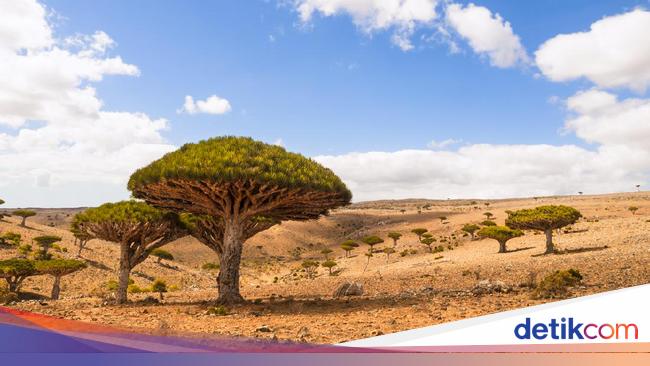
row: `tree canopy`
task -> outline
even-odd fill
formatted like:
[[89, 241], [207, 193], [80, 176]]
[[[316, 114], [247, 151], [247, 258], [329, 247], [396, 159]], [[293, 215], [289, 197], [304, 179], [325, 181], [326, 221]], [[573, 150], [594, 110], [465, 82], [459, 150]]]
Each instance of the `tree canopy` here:
[[20, 287], [23, 281], [28, 277], [38, 274], [34, 264], [34, 261], [26, 259], [9, 259], [5, 260], [0, 260], [0, 278], [4, 278], [8, 285], [9, 292], [16, 292]]
[[538, 207], [531, 209], [524, 209], [511, 212], [506, 220], [506, 226], [517, 229], [529, 229], [542, 231], [556, 229], [572, 224], [582, 217], [579, 211], [572, 207], [561, 205], [547, 205]]
[[[194, 191], [199, 195], [206, 190], [221, 192], [222, 195], [231, 190], [246, 191], [255, 195], [262, 195], [267, 199], [273, 196], [289, 194], [293, 189], [295, 197], [307, 195], [316, 200], [334, 201], [332, 206], [350, 203], [351, 193], [340, 179], [329, 169], [312, 160], [295, 153], [288, 152], [282, 147], [268, 144], [244, 137], [227, 137], [213, 138], [196, 143], [187, 144], [155, 161], [148, 166], [137, 170], [130, 178], [128, 187], [136, 197], [142, 198], [157, 206], [171, 209], [180, 208], [192, 213], [203, 214], [211, 214], [228, 209], [228, 204], [219, 200], [212, 202], [184, 202], [181, 192]], [[312, 205], [307, 202], [302, 202], [301, 209], [309, 211]], [[263, 204], [257, 200], [251, 200], [248, 205]], [[286, 207], [284, 215], [292, 216]]]
[[528, 229], [545, 231], [546, 239], [546, 249], [545, 254], [555, 253], [555, 250], [552, 238], [552, 231], [577, 222], [582, 216], [580, 212], [572, 207], [561, 205], [547, 205], [538, 207], [531, 209], [523, 209], [509, 213], [505, 222], [508, 227], [516, 229]]
[[504, 226], [487, 226], [483, 228], [478, 232], [478, 236], [485, 238], [490, 238], [498, 241], [500, 245], [499, 253], [506, 253], [506, 242], [513, 238], [522, 236], [525, 234], [520, 230], [516, 229], [512, 229], [508, 227]]
[[208, 139], [197, 143], [187, 144], [135, 172], [129, 180], [128, 187], [136, 198], [142, 199], [153, 206], [195, 216], [191, 231], [193, 236], [216, 251], [220, 258], [221, 269], [219, 273], [219, 303], [234, 303], [244, 301], [239, 292], [239, 268], [243, 243], [252, 236], [284, 220], [310, 220], [328, 214], [329, 210], [350, 203], [351, 193], [340, 179], [329, 169], [299, 154], [288, 152], [282, 147], [271, 145], [248, 138], [227, 136]]
[[465, 224], [462, 228], [461, 230], [470, 234], [473, 240], [475, 232], [479, 230], [480, 228], [478, 225], [474, 224]]
[[126, 292], [128, 284], [128, 276], [131, 269], [143, 261], [155, 250], [170, 242], [188, 234], [187, 224], [178, 214], [154, 208], [143, 202], [133, 201], [123, 201], [115, 203], [107, 203], [95, 208], [88, 209], [76, 215], [73, 220], [73, 228], [90, 237], [120, 243], [120, 265], [118, 297], [118, 303], [126, 302]]

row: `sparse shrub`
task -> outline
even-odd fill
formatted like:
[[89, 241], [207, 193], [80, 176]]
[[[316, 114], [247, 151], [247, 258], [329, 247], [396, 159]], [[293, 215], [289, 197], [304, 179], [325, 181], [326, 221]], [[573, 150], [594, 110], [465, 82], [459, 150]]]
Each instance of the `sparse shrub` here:
[[38, 236], [33, 239], [41, 249], [35, 254], [35, 259], [40, 260], [49, 260], [53, 256], [49, 253], [49, 249], [56, 243], [61, 241], [62, 239], [61, 237], [52, 235], [44, 235], [42, 236]]
[[163, 259], [166, 260], [170, 260], [170, 261], [174, 260], [174, 256], [169, 252], [165, 250], [158, 248], [159, 249], [154, 249], [151, 253], [151, 255], [157, 258], [157, 264], [161, 264]]
[[427, 232], [428, 232], [428, 230], [424, 228], [415, 228], [410, 231], [418, 236], [418, 241], [421, 241], [422, 237], [423, 234]]
[[0, 241], [1, 241], [5, 244], [13, 246], [18, 247], [21, 245], [21, 238], [22, 240], [21, 234], [16, 233], [12, 232], [6, 232], [6, 233], [1, 236], [3, 237], [0, 237]]
[[334, 250], [327, 248], [323, 248], [320, 253], [324, 255], [326, 261], [329, 260], [329, 253], [330, 255], [333, 251]]
[[384, 240], [377, 236], [372, 235], [374, 236], [368, 236], [363, 238], [361, 241], [369, 246], [369, 252], [372, 253], [373, 251], [374, 246], [380, 244], [384, 242]]
[[206, 262], [208, 263], [204, 263], [201, 268], [204, 270], [209, 271], [218, 271], [220, 268], [220, 264], [215, 262]]
[[480, 228], [478, 225], [474, 224], [466, 224], [462, 227], [462, 231], [463, 231], [470, 235], [472, 240], [475, 238], [475, 232], [479, 230]]
[[330, 276], [334, 275], [333, 274], [332, 271], [332, 268], [336, 266], [337, 264], [335, 261], [331, 260], [326, 260], [320, 265], [323, 267], [327, 268]]
[[393, 240], [393, 247], [396, 247], [399, 239], [401, 238], [402, 234], [398, 232], [389, 232], [387, 236]]
[[314, 278], [318, 267], [320, 265], [319, 262], [311, 260], [304, 260], [301, 265], [304, 270], [309, 278]]
[[486, 226], [494, 226], [498, 225], [493, 221], [489, 220], [485, 220], [481, 222], [481, 225]]
[[31, 276], [37, 275], [38, 273], [34, 265], [34, 261], [26, 259], [9, 259], [0, 261], [0, 278], [4, 278], [7, 283], [9, 292], [18, 292], [24, 280]]
[[385, 247], [383, 251], [386, 255], [386, 260], [388, 263], [391, 254], [395, 253], [396, 252], [394, 248], [390, 247], [386, 248]]
[[426, 237], [428, 238], [423, 238], [421, 241], [422, 244], [426, 245], [430, 253], [432, 253], [432, 247], [431, 247], [434, 242], [436, 242], [436, 239], [432, 237]]
[[151, 289], [151, 291], [156, 292], [159, 294], [160, 300], [163, 300], [163, 293], [169, 292], [168, 291], [168, 290], [166, 282], [160, 279], [156, 279], [153, 283]]
[[568, 293], [568, 288], [577, 285], [582, 281], [583, 277], [580, 272], [574, 269], [569, 269], [567, 270], [559, 270], [545, 277], [537, 286], [532, 294], [533, 298], [539, 299], [544, 298], [550, 298], [565, 297]]
[[445, 216], [440, 216], [439, 219], [441, 223], [444, 223], [448, 218]]
[[60, 293], [60, 283], [63, 276], [71, 274], [87, 267], [86, 262], [69, 259], [55, 259], [53, 260], [43, 260], [35, 261], [35, 267], [38, 273], [50, 275], [55, 278], [54, 280], [51, 292], [51, 300], [58, 300]]
[[418, 253], [419, 252], [415, 249], [411, 249], [409, 252], [409, 254], [414, 255]]
[[506, 221], [506, 226], [515, 229], [519, 229], [540, 230], [544, 231], [546, 238], [546, 249], [545, 254], [554, 253], [555, 249], [552, 239], [552, 233], [554, 229], [559, 229], [565, 226], [573, 224], [579, 220], [582, 216], [580, 212], [574, 208], [568, 206], [558, 205], [549, 205], [547, 206], [540, 206], [533, 209], [526, 209], [520, 210], [510, 213]]
[[32, 217], [36, 215], [36, 212], [31, 210], [21, 209], [20, 210], [16, 210], [12, 213], [13, 215], [18, 216], [22, 218], [20, 226], [22, 227], [26, 227], [26, 222], [27, 218]]
[[225, 306], [221, 305], [213, 307], [212, 307], [207, 310], [207, 314], [209, 315], [224, 316], [229, 315], [229, 311]]
[[353, 240], [348, 239], [342, 243], [341, 243], [340, 247], [344, 250], [346, 254], [346, 258], [349, 257], [350, 253], [356, 248], [360, 245]]
[[407, 256], [409, 253], [409, 252], [406, 248], [404, 251], [403, 249], [400, 253], [400, 256], [403, 257]]
[[32, 246], [28, 244], [25, 244], [18, 247], [18, 251], [22, 257], [27, 257], [32, 251]]
[[142, 288], [140, 287], [136, 284], [129, 284], [127, 288], [128, 293], [132, 294], [143, 293], [148, 292], [146, 288]]
[[516, 237], [524, 236], [524, 233], [520, 230], [514, 229], [504, 226], [488, 226], [481, 229], [478, 233], [480, 237], [493, 239], [498, 241], [499, 245], [499, 253], [504, 253], [507, 251], [506, 246], [506, 242]]

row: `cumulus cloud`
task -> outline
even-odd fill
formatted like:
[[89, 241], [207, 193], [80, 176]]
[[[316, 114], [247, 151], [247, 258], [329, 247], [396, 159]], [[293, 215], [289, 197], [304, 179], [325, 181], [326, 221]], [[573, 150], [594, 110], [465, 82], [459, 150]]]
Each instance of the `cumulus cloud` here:
[[186, 95], [183, 107], [177, 111], [179, 113], [196, 114], [200, 113], [218, 115], [227, 113], [232, 110], [230, 102], [226, 99], [213, 95], [204, 100], [199, 100], [195, 101], [192, 96]]
[[[126, 198], [125, 182], [132, 170], [175, 148], [164, 141], [161, 132], [169, 127], [165, 119], [154, 119], [142, 113], [103, 110], [101, 101], [92, 85], [109, 75], [138, 76], [139, 70], [137, 66], [126, 63], [118, 56], [112, 57], [107, 53], [116, 44], [106, 33], [99, 31], [91, 35], [77, 35], [63, 39], [56, 39], [47, 20], [47, 12], [44, 6], [34, 0], [18, 0], [0, 3], [0, 119], [0, 126], [7, 132], [0, 132], [0, 188], [8, 205], [19, 206], [57, 202], [63, 205], [101, 203], [93, 200], [106, 200]], [[101, 187], [108, 195], [80, 195], [83, 185]]]
[[382, 30], [389, 30], [393, 32], [391, 39], [394, 44], [404, 51], [413, 49], [411, 37], [418, 27], [430, 26], [437, 17], [436, 8], [438, 1], [433, 0], [311, 0], [296, 0], [294, 4], [302, 22], [309, 23], [317, 13], [326, 17], [344, 14], [350, 16], [357, 27], [367, 34]]
[[633, 98], [621, 100], [611, 93], [593, 89], [577, 93], [565, 101], [569, 114], [564, 128], [596, 146], [592, 149], [571, 145], [504, 145], [482, 144], [466, 145], [455, 151], [443, 150], [453, 144], [445, 141], [433, 144], [439, 150], [405, 150], [393, 152], [376, 152], [354, 153], [332, 156], [319, 156], [315, 159], [332, 169], [341, 176], [354, 192], [356, 201], [364, 200], [418, 197], [480, 197], [489, 198], [570, 194], [580, 191], [594, 193], [631, 190], [638, 183], [647, 182], [650, 177], [650, 122], [650, 99]]
[[623, 14], [605, 17], [593, 23], [588, 31], [575, 33], [558, 35], [543, 43], [535, 53], [535, 62], [545, 76], [554, 81], [563, 81], [586, 78], [600, 87], [610, 88], [615, 87], [623, 87], [638, 91], [645, 91], [650, 85], [650, 11], [637, 9]]
[[529, 62], [529, 58], [517, 35], [513, 31], [511, 25], [498, 14], [491, 12], [488, 8], [471, 4], [465, 6], [453, 3], [446, 7], [446, 23], [468, 42], [473, 51], [479, 54], [487, 56], [491, 65], [502, 68], [512, 67], [518, 64], [525, 64]]

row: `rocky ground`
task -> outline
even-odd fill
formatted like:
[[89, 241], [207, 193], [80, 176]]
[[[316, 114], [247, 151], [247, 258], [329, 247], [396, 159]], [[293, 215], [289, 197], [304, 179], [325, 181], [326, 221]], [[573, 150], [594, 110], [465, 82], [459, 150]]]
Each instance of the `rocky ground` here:
[[[158, 333], [179, 332], [221, 334], [326, 343], [334, 343], [528, 306], [555, 299], [532, 300], [530, 285], [555, 270], [575, 268], [584, 275], [583, 283], [570, 291], [569, 296], [578, 296], [650, 282], [650, 192], [622, 194], [497, 200], [428, 201], [422, 200], [368, 202], [337, 210], [330, 216], [314, 222], [285, 223], [260, 234], [246, 243], [241, 292], [251, 303], [226, 310], [226, 315], [211, 314], [216, 293], [214, 274], [201, 269], [201, 264], [216, 260], [216, 255], [187, 237], [166, 247], [176, 258], [160, 265], [151, 258], [136, 268], [132, 277], [139, 286], [145, 288], [157, 277], [178, 289], [166, 294], [162, 302], [144, 299], [159, 296], [149, 293], [131, 294], [132, 303], [124, 306], [110, 305], [111, 293], [104, 286], [107, 280], [115, 277], [117, 266], [117, 246], [108, 242], [92, 241], [82, 255], [90, 267], [63, 279], [62, 299], [54, 302], [47, 299], [52, 280], [46, 276], [29, 278], [22, 290], [35, 299], [12, 303], [11, 307], [61, 317]], [[578, 208], [585, 217], [566, 232], [556, 236], [556, 244], [565, 254], [540, 256], [544, 249], [544, 236], [531, 232], [508, 243], [509, 253], [497, 254], [498, 244], [492, 240], [471, 240], [459, 231], [463, 224], [483, 221], [483, 212], [490, 211], [501, 225], [506, 216], [505, 211], [531, 207], [544, 204], [565, 204]], [[74, 257], [75, 247], [66, 227], [75, 209], [50, 209], [27, 221], [29, 228], [20, 228], [13, 216], [0, 223], [0, 232], [12, 231], [21, 233], [26, 240], [45, 233], [64, 236], [62, 257]], [[404, 233], [390, 259], [378, 252], [368, 262], [362, 246], [347, 259], [338, 245], [344, 239], [376, 234], [386, 239], [385, 247], [393, 244], [385, 236], [390, 230]], [[310, 280], [299, 265], [306, 257], [323, 261], [322, 248], [333, 248], [331, 256], [338, 263], [333, 277], [323, 268]], [[429, 253], [410, 230], [416, 227], [426, 227], [438, 238], [448, 237], [443, 252]], [[334, 298], [333, 293], [344, 282], [359, 283], [363, 288], [363, 295]], [[0, 248], [0, 259], [16, 256], [14, 249]], [[631, 206], [640, 207], [634, 215], [627, 209]], [[398, 255], [405, 250], [410, 253], [405, 256]]]

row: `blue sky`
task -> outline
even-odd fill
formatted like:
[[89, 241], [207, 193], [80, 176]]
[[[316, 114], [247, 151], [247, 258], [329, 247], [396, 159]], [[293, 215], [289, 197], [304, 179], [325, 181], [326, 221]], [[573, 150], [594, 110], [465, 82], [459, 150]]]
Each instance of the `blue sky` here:
[[[108, 109], [142, 111], [152, 116], [169, 118], [173, 129], [164, 135], [172, 142], [178, 144], [223, 134], [246, 135], [271, 142], [281, 138], [288, 148], [310, 155], [376, 150], [394, 150], [426, 147], [431, 140], [459, 139], [476, 143], [577, 143], [577, 138], [556, 133], [565, 120], [563, 110], [547, 102], [551, 96], [568, 97], [583, 82], [560, 84], [533, 78], [534, 69], [496, 69], [466, 49], [463, 54], [451, 55], [445, 45], [429, 44], [407, 54], [389, 43], [389, 32], [380, 32], [369, 37], [360, 32], [346, 16], [316, 19], [311, 27], [299, 27], [297, 14], [289, 7], [269, 1], [136, 1], [59, 1], [47, 0], [46, 4], [66, 18], [57, 28], [61, 35], [86, 34], [102, 29], [119, 44], [113, 52], [142, 70], [139, 78], [111, 77], [96, 86]], [[512, 24], [527, 49], [532, 50], [556, 34], [584, 30], [595, 20], [609, 14], [615, 14], [643, 3], [639, 1], [575, 1], [560, 7], [555, 0], [525, 3], [490, 1], [476, 3], [499, 13]], [[215, 94], [228, 98], [234, 110], [225, 116], [180, 116], [175, 113], [187, 93], [200, 98]]]
[[[475, 1], [473, 7], [486, 10], [498, 32], [507, 23], [529, 61], [495, 67], [488, 53], [477, 50], [471, 39], [444, 17], [452, 2], [434, 1], [436, 16], [426, 21], [416, 21], [406, 35], [414, 48], [404, 51], [391, 38], [405, 29], [399, 20], [381, 27], [351, 0], [330, 1], [337, 11], [327, 14], [328, 0], [266, 1], [127, 1], [19, 0], [43, 7], [53, 39], [39, 50], [43, 53], [57, 47], [66, 50], [61, 40], [103, 32], [115, 42], [103, 52], [93, 55], [95, 61], [120, 57], [123, 63], [137, 67], [139, 76], [127, 71], [103, 72], [101, 81], [78, 75], [78, 90], [91, 85], [101, 106], [96, 110], [143, 114], [151, 120], [166, 119], [166, 128], [147, 132], [154, 135], [133, 144], [167, 145], [146, 157], [146, 162], [179, 145], [218, 135], [247, 135], [270, 143], [279, 142], [288, 149], [316, 158], [340, 174], [360, 199], [403, 198], [410, 193], [433, 198], [452, 196], [494, 197], [522, 195], [572, 193], [583, 182], [593, 193], [624, 189], [633, 181], [645, 182], [647, 172], [636, 169], [638, 162], [604, 182], [598, 170], [621, 156], [603, 156], [603, 147], [613, 150], [627, 144], [589, 135], [587, 127], [568, 127], [573, 117], [588, 114], [594, 124], [607, 124], [599, 116], [567, 108], [567, 99], [586, 91], [606, 93], [620, 99], [636, 98], [645, 101], [647, 90], [624, 82], [602, 79], [602, 75], [620, 74], [630, 79], [630, 64], [589, 74], [576, 64], [568, 76], [553, 77], [537, 60], [534, 53], [546, 42], [561, 34], [588, 32], [595, 21], [646, 10], [648, 1], [508, 1]], [[58, 161], [7, 174], [6, 199], [11, 206], [95, 204], [103, 200], [92, 195], [93, 187], [105, 187], [108, 199], [126, 198], [123, 183], [132, 167], [110, 168], [110, 178], [101, 178], [107, 172], [91, 172], [83, 179], [53, 168]], [[558, 148], [541, 155], [584, 156], [559, 169], [565, 171], [594, 164], [571, 176], [571, 181], [550, 184], [546, 179], [563, 172], [540, 170], [519, 182], [496, 180], [490, 185], [479, 185], [484, 176], [453, 177], [439, 161], [460, 159], [473, 171], [480, 171], [487, 164], [457, 150], [476, 148], [485, 144], [496, 147], [478, 155], [488, 156], [500, 147], [553, 145]], [[421, 174], [395, 181], [389, 177], [374, 183], [355, 176], [354, 171], [401, 165], [397, 153], [417, 149], [422, 166], [432, 165]], [[3, 100], [0, 96], [0, 136], [17, 146], [21, 130], [37, 131], [42, 125], [56, 125], [45, 117], [20, 116], [19, 122], [2, 124]], [[180, 113], [186, 94], [199, 101], [215, 95], [228, 101], [232, 108], [224, 114]], [[590, 63], [595, 51], [591, 40], [575, 40], [586, 44], [584, 54], [576, 55], [576, 63]], [[566, 67], [559, 50], [549, 48], [549, 61], [553, 67]], [[627, 37], [625, 27], [613, 25], [605, 30], [606, 37]], [[510, 168], [522, 168], [521, 176], [530, 172], [531, 155], [526, 162], [510, 161]], [[67, 137], [55, 149], [68, 161], [62, 150], [79, 142]], [[307, 21], [301, 17], [300, 5], [307, 3], [315, 7]], [[21, 157], [19, 148], [5, 148], [5, 153]], [[643, 61], [649, 56], [620, 49]], [[19, 193], [26, 183], [37, 192]], [[431, 141], [455, 140], [434, 148]], [[469, 10], [469, 2], [458, 2], [459, 9]], [[481, 27], [467, 18], [467, 27]], [[443, 26], [450, 34], [444, 37], [438, 27]], [[426, 184], [429, 177], [439, 175], [440, 179]], [[17, 103], [6, 99], [6, 110]], [[379, 159], [370, 152], [388, 154]], [[60, 192], [59, 199], [51, 199], [53, 192]], [[374, 1], [379, 6], [392, 1]], [[643, 42], [649, 36], [636, 34]], [[639, 77], [647, 77], [644, 68]]]

